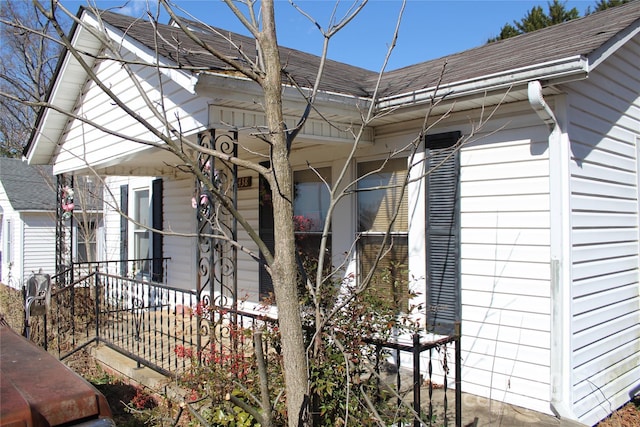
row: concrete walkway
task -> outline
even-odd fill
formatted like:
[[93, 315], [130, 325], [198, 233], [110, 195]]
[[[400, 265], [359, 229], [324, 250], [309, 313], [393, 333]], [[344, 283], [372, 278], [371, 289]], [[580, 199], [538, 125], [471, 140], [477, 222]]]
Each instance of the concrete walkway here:
[[[584, 427], [584, 424], [568, 420], [562, 420], [550, 415], [469, 394], [462, 393], [462, 426], [467, 427], [576, 427]], [[171, 385], [164, 376], [146, 367], [138, 367], [136, 362], [117, 352], [105, 346], [91, 347], [92, 355], [107, 368], [127, 377], [140, 384], [175, 398], [181, 398], [179, 389]], [[454, 412], [455, 400], [453, 390], [448, 390], [449, 426], [455, 426]], [[433, 402], [442, 402], [444, 398], [442, 389], [435, 389], [433, 393]], [[443, 414], [438, 412], [440, 408], [434, 408], [434, 412], [437, 416], [434, 426], [441, 426], [444, 419]], [[428, 394], [426, 387], [421, 391], [421, 397], [425, 398]]]
[[571, 427], [584, 427], [584, 424], [569, 420], [562, 420], [550, 415], [507, 404], [473, 395], [463, 393], [462, 402], [462, 414], [463, 426], [485, 427], [529, 427], [533, 426], [540, 427], [562, 426]]

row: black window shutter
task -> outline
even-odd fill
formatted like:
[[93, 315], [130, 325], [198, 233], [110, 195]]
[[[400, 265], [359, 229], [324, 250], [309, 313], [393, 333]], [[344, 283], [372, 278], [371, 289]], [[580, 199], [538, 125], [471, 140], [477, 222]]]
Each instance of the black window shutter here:
[[[259, 236], [271, 252], [273, 252], [275, 242], [274, 231], [274, 224], [272, 200], [272, 193], [269, 185], [265, 178], [261, 176], [259, 178]], [[260, 253], [259, 276], [259, 291], [260, 299], [269, 298], [273, 291], [273, 284], [272, 279], [266, 268], [266, 261], [261, 251]], [[262, 162], [263, 166], [269, 167], [269, 162]]]
[[426, 178], [426, 223], [427, 307], [427, 330], [436, 334], [450, 335], [455, 333], [455, 324], [460, 318], [460, 293], [459, 184], [459, 155], [456, 144], [461, 135], [459, 131], [440, 134], [428, 135], [425, 139], [426, 168], [429, 172]]
[[[163, 230], [163, 181], [161, 177], [152, 181], [152, 194], [151, 198], [152, 216], [152, 228], [155, 230]], [[152, 232], [152, 253], [153, 257], [152, 264], [152, 280], [158, 282], [162, 282], [164, 273], [163, 270], [163, 237], [162, 233]]]
[[128, 214], [128, 185], [120, 185], [120, 209], [123, 214], [120, 218], [120, 276], [127, 276], [128, 272], [128, 266], [126, 261], [128, 258], [128, 222], [127, 218]]

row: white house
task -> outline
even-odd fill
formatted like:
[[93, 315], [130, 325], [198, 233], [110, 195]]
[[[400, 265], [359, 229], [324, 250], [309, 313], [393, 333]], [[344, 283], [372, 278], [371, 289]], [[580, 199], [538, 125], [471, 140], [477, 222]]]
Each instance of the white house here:
[[[427, 329], [445, 333], [457, 319], [462, 323], [462, 390], [592, 425], [629, 400], [640, 388], [639, 214], [640, 206], [640, 2], [633, 2], [573, 21], [384, 74], [375, 109], [383, 114], [368, 127], [353, 162], [345, 170], [351, 180], [374, 170], [391, 150], [407, 146], [418, 135], [434, 95], [445, 99], [433, 109], [431, 127], [411, 165], [406, 156], [396, 156], [368, 185], [414, 176], [406, 197], [398, 199], [402, 213], [394, 228], [394, 259], [406, 265], [425, 301]], [[103, 256], [111, 259], [168, 258], [167, 283], [191, 290], [198, 278], [196, 238], [197, 219], [191, 203], [197, 183], [167, 151], [138, 142], [158, 140], [114, 103], [69, 53], [64, 54], [48, 99], [62, 111], [71, 111], [113, 131], [109, 134], [85, 121], [49, 109], [41, 114], [26, 153], [29, 164], [52, 164], [54, 174], [88, 175], [91, 169], [109, 180], [111, 201], [132, 218], [175, 233], [159, 236], [125, 221], [114, 209], [105, 208], [106, 239]], [[255, 161], [266, 149], [250, 133], [264, 122], [257, 87], [197, 48], [173, 26], [158, 26], [160, 70], [140, 63], [156, 61], [154, 32], [150, 24], [106, 11], [98, 15], [82, 9], [78, 15], [89, 27], [104, 28], [123, 58], [135, 60], [130, 69], [154, 105], [165, 105], [168, 120], [193, 140], [207, 129], [236, 132], [241, 158]], [[325, 211], [323, 191], [316, 174], [308, 174], [308, 162], [329, 181], [337, 179], [353, 142], [347, 128], [357, 125], [361, 107], [371, 102], [376, 73], [329, 60], [317, 105], [322, 115], [313, 115], [299, 134], [291, 154], [300, 190], [295, 213], [310, 222], [309, 238]], [[331, 253], [347, 253], [357, 235], [360, 243], [349, 268], [365, 264], [389, 218], [383, 208], [399, 195], [389, 190], [369, 198], [354, 196], [339, 205], [332, 226]], [[112, 92], [141, 117], [156, 120], [120, 63], [90, 55], [108, 52], [86, 27], [77, 25], [72, 32], [72, 42], [84, 52], [86, 62]], [[271, 230], [265, 189], [255, 173], [240, 169], [237, 207], [266, 241]], [[236, 262], [238, 291], [254, 302], [270, 290], [268, 280], [252, 257], [239, 252]], [[285, 68], [301, 86], [312, 81], [319, 58], [282, 47]], [[285, 87], [285, 112], [292, 128], [305, 105], [295, 90]], [[201, 27], [200, 38], [233, 55], [232, 43]], [[222, 31], [237, 45], [253, 46], [252, 39]], [[255, 252], [257, 246], [240, 230], [239, 242]], [[413, 164], [436, 169], [425, 177]], [[202, 67], [200, 72], [186, 72], [179, 64]]]
[[1, 252], [0, 282], [20, 288], [23, 280], [28, 279], [33, 272], [42, 271], [49, 274], [55, 274], [55, 253], [56, 197], [54, 189], [55, 181], [51, 166], [30, 166], [20, 159], [0, 158], [0, 212], [2, 226], [0, 230]]
[[[56, 248], [58, 236], [56, 232], [58, 199], [56, 192], [57, 182], [50, 165], [29, 165], [21, 159], [9, 158], [0, 158], [0, 215], [2, 219], [2, 226], [0, 230], [1, 252], [0, 282], [17, 288], [34, 273], [41, 272], [51, 275], [56, 274]], [[86, 178], [77, 181], [79, 193], [75, 195], [74, 221], [68, 221], [73, 231], [58, 242], [66, 246], [67, 251], [71, 246], [72, 262], [96, 261], [96, 251], [103, 247], [102, 218], [102, 206], [96, 207], [95, 199], [88, 191], [93, 185]]]

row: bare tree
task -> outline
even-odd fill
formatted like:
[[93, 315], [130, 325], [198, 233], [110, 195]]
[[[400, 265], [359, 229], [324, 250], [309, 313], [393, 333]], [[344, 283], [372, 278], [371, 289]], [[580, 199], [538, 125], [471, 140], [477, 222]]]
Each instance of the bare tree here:
[[[280, 326], [286, 394], [288, 425], [295, 426], [307, 424], [309, 397], [313, 389], [309, 375], [309, 361], [323, 352], [320, 336], [327, 332], [332, 321], [349, 302], [372, 286], [376, 275], [378, 262], [393, 249], [392, 227], [397, 218], [400, 205], [396, 203], [389, 215], [390, 223], [368, 270], [364, 271], [350, 294], [334, 298], [328, 303], [323, 296], [326, 289], [334, 287], [344, 266], [352, 259], [357, 241], [342, 262], [332, 266], [322, 255], [318, 257], [317, 266], [303, 273], [305, 288], [312, 301], [314, 324], [314, 338], [306, 347], [297, 277], [301, 274], [296, 246], [293, 202], [295, 197], [291, 155], [296, 143], [296, 137], [312, 113], [323, 116], [316, 108], [316, 100], [324, 76], [328, 47], [333, 37], [365, 7], [367, 0], [356, 0], [343, 16], [338, 17], [335, 9], [326, 28], [291, 0], [291, 5], [313, 22], [322, 35], [324, 43], [315, 78], [311, 83], [297, 81], [286, 71], [277, 40], [273, 0], [223, 0], [255, 40], [255, 46], [240, 46], [222, 33], [217, 36], [226, 39], [234, 55], [223, 52], [204, 41], [185, 19], [178, 15], [176, 6], [165, 0], [159, 0], [159, 6], [169, 14], [181, 31], [181, 37], [187, 37], [203, 53], [259, 85], [263, 95], [261, 104], [266, 120], [265, 126], [253, 129], [253, 135], [264, 144], [261, 151], [269, 166], [220, 151], [200, 146], [182, 134], [179, 118], [172, 116], [163, 104], [150, 99], [135, 74], [140, 68], [153, 69], [158, 76], [172, 67], [193, 72], [213, 71], [217, 69], [186, 64], [164, 65], [157, 61], [146, 62], [125, 56], [119, 43], [108, 36], [100, 22], [100, 12], [92, 11], [99, 25], [92, 26], [76, 17], [60, 3], [52, 3], [53, 9], [35, 0], [34, 4], [45, 19], [39, 27], [13, 20], [12, 28], [49, 40], [49, 27], [56, 31], [56, 39], [82, 68], [90, 81], [109, 97], [112, 104], [126, 113], [145, 129], [153, 139], [134, 138], [92, 121], [75, 111], [64, 110], [38, 97], [2, 90], [2, 100], [22, 103], [30, 108], [46, 108], [65, 114], [69, 118], [123, 139], [167, 150], [177, 157], [175, 167], [192, 174], [213, 197], [217, 197], [255, 244], [264, 257], [272, 279]], [[330, 204], [323, 224], [318, 253], [324, 254], [329, 241], [331, 224], [338, 202], [359, 192], [395, 188], [402, 197], [411, 180], [420, 179], [429, 173], [415, 157], [424, 136], [446, 113], [435, 119], [429, 114], [440, 101], [434, 97], [419, 132], [405, 146], [389, 152], [379, 165], [358, 179], [349, 178], [347, 172], [360, 147], [367, 128], [379, 116], [371, 99], [360, 111], [361, 121], [344, 130], [352, 135], [353, 143], [335, 183], [324, 182], [330, 195]], [[200, 159], [204, 154], [257, 173], [267, 181], [272, 191], [275, 246], [272, 250], [268, 247], [249, 221], [223, 197], [215, 183], [201, 169]], [[93, 65], [93, 60], [116, 61], [129, 76], [152, 119], [143, 117], [139, 108], [133, 109], [97, 74]], [[418, 175], [409, 173], [401, 181], [365, 189], [358, 187], [362, 179], [381, 171], [393, 158], [408, 158], [409, 169], [421, 170]], [[103, 49], [93, 56], [76, 48], [65, 31], [64, 19], [71, 19], [101, 42]], [[283, 89], [285, 85], [297, 89], [305, 104], [294, 128], [287, 128], [283, 107]], [[387, 60], [393, 49], [404, 8], [404, 1], [399, 6], [397, 27], [390, 44]], [[178, 40], [160, 40], [161, 35], [156, 32], [156, 42], [180, 45]], [[156, 26], [158, 12], [149, 10], [148, 19]], [[379, 78], [370, 95], [373, 101], [378, 97]], [[268, 411], [269, 405], [262, 398], [262, 412]], [[457, 147], [473, 136], [472, 131]], [[321, 177], [321, 173], [310, 166], [311, 171]], [[218, 32], [212, 28], [201, 23], [208, 31]], [[337, 348], [344, 348], [336, 337]], [[264, 424], [269, 424], [269, 417], [264, 417]]]
[[[0, 50], [2, 58], [0, 62], [0, 89], [14, 96], [0, 98], [0, 155], [11, 157], [19, 157], [29, 138], [31, 128], [27, 124], [34, 123], [38, 108], [35, 103], [43, 100], [54, 71], [60, 50], [60, 46], [48, 38], [51, 34], [50, 26], [34, 5], [26, 2], [12, 0], [0, 2], [0, 21], [6, 25], [0, 26]], [[40, 35], [20, 27], [39, 28]], [[16, 99], [25, 100], [29, 102], [21, 102]]]

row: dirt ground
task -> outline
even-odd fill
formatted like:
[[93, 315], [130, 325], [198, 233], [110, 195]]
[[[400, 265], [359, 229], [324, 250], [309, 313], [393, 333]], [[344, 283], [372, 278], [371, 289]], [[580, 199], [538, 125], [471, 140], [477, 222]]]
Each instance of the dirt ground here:
[[104, 394], [111, 408], [116, 425], [120, 427], [165, 426], [188, 426], [190, 421], [188, 413], [184, 412], [178, 416], [179, 406], [157, 394], [136, 384], [129, 383], [109, 372], [96, 361], [91, 355], [84, 351], [80, 351], [64, 361], [70, 368], [93, 384], [96, 388]]

